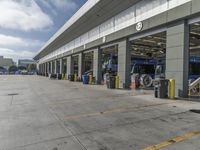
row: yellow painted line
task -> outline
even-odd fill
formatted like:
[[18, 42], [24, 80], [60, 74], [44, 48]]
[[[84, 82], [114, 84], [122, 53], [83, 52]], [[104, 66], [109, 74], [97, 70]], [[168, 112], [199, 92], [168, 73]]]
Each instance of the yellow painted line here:
[[112, 113], [121, 112], [125, 112], [140, 110], [145, 108], [158, 106], [163, 105], [175, 103], [176, 102], [171, 102], [169, 103], [161, 103], [149, 105], [147, 105], [136, 107], [119, 108], [112, 109], [100, 112], [89, 113], [85, 113], [77, 115], [66, 116], [65, 115], [64, 120], [75, 120], [85, 117], [93, 117], [100, 116]]
[[200, 131], [194, 131], [196, 132], [189, 133], [179, 137], [171, 139], [172, 140], [165, 141], [155, 145], [142, 149], [143, 150], [158, 150], [162, 148], [166, 147], [175, 143], [181, 142], [188, 139], [194, 137], [192, 136], [196, 136], [200, 135]]

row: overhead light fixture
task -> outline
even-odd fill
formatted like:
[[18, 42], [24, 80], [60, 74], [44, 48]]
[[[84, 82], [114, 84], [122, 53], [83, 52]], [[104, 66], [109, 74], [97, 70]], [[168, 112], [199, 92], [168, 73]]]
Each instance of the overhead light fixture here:
[[194, 23], [195, 26], [196, 24], [196, 26], [200, 25], [199, 23]]

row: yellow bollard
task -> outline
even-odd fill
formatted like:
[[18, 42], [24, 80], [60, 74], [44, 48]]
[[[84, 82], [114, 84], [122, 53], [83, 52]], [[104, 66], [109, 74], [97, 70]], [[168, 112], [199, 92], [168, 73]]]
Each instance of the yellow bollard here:
[[119, 76], [116, 76], [115, 79], [115, 88], [118, 89], [119, 89]]
[[66, 80], [67, 80], [67, 75], [65, 74], [63, 74], [63, 79]]
[[77, 78], [77, 74], [74, 74], [74, 81], [77, 82], [78, 76]]
[[173, 79], [168, 80], [170, 81], [169, 88], [169, 98], [171, 99], [175, 99], [175, 80]]
[[93, 76], [91, 75], [89, 75], [89, 84], [93, 84], [92, 83]]
[[65, 80], [65, 74], [62, 74], [62, 79]]

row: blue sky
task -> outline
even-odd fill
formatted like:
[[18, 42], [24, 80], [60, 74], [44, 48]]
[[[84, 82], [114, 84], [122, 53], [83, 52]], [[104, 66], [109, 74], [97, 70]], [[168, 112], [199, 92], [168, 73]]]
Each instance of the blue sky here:
[[0, 0], [0, 55], [3, 55], [5, 57], [13, 58], [15, 62], [19, 59], [32, 58], [36, 53], [53, 34], [73, 15], [87, 0]]

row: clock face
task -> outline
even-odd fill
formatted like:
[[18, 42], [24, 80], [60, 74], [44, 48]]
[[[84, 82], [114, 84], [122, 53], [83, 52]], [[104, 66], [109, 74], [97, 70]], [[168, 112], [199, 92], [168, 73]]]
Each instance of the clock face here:
[[136, 29], [137, 31], [141, 31], [143, 27], [143, 23], [142, 22], [138, 22], [136, 25]]

